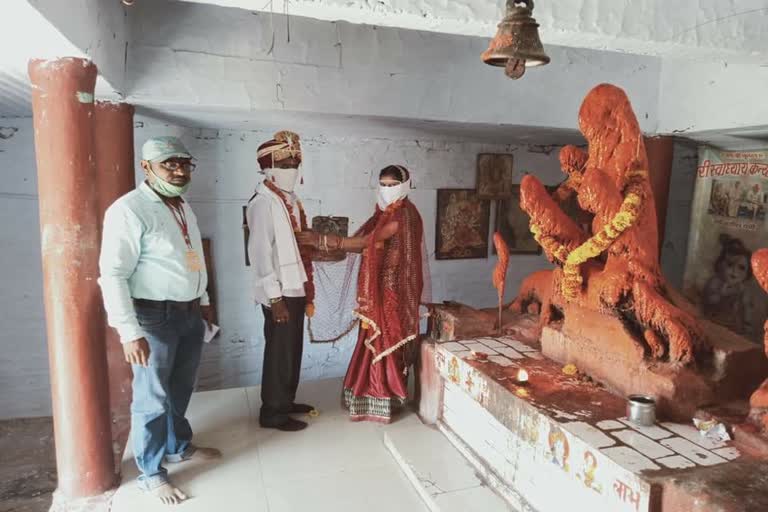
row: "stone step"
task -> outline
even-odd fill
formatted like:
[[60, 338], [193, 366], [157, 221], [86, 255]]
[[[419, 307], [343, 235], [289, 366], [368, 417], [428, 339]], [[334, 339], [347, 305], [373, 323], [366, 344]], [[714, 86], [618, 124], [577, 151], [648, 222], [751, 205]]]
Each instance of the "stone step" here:
[[515, 512], [510, 506], [479, 478], [474, 468], [439, 430], [423, 425], [416, 415], [411, 415], [386, 428], [384, 436], [384, 443], [424, 501], [431, 512], [455, 512], [479, 511], [488, 512]]

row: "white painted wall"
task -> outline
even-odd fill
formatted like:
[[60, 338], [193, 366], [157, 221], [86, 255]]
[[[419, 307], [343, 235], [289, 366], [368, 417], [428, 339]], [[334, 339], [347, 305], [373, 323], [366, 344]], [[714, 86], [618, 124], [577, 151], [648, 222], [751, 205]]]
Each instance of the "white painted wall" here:
[[[284, 126], [261, 132], [185, 129], [144, 118], [136, 120], [136, 153], [147, 136], [166, 134], [178, 134], [199, 160], [200, 170], [195, 174], [189, 198], [199, 218], [203, 235], [213, 239], [220, 318], [223, 330], [218, 342], [206, 347], [200, 385], [205, 388], [259, 384], [263, 347], [262, 316], [253, 305], [248, 291], [249, 274], [243, 260], [243, 237], [241, 227], [241, 208], [260, 179], [256, 170], [255, 153], [258, 145]], [[289, 126], [304, 136], [306, 184], [302, 191], [309, 215], [345, 215], [351, 218], [353, 230], [372, 213], [376, 172], [389, 163], [403, 163], [413, 171], [416, 188], [411, 195], [424, 217], [428, 250], [434, 252], [436, 188], [475, 187], [475, 159], [478, 152], [513, 152], [517, 170], [536, 173], [547, 183], [557, 183], [561, 178], [555, 149], [548, 155], [535, 146], [531, 152], [524, 146], [478, 143], [424, 132], [415, 137], [413, 130], [391, 130], [385, 135], [355, 136], [356, 130], [321, 134], [303, 131], [301, 125]], [[19, 128], [9, 139], [0, 139], [0, 167], [4, 175], [0, 187], [0, 210], [7, 221], [0, 224], [0, 279], [3, 283], [0, 304], [3, 329], [0, 335], [0, 387], [0, 418], [50, 414], [48, 371], [42, 298], [36, 180], [31, 119], [0, 119], [0, 126]], [[453, 299], [480, 306], [493, 306], [496, 296], [489, 279], [495, 259], [431, 262], [434, 300]], [[335, 346], [321, 345], [307, 347], [302, 377], [310, 379], [343, 375], [355, 340], [347, 338]], [[548, 264], [541, 256], [514, 256], [508, 280], [508, 299], [514, 295], [521, 279], [530, 272]]]
[[[272, 131], [244, 132], [240, 131], [185, 129], [144, 120], [144, 125], [136, 130], [137, 155], [140, 144], [149, 136], [167, 134], [179, 135], [199, 161], [199, 170], [194, 177], [189, 199], [199, 218], [203, 235], [213, 238], [214, 254], [222, 336], [217, 343], [206, 348], [201, 374], [201, 386], [220, 387], [251, 385], [259, 383], [263, 349], [262, 314], [253, 307], [248, 286], [249, 270], [244, 266], [241, 208], [260, 180], [255, 161], [257, 145], [272, 137]], [[392, 163], [402, 163], [412, 170], [416, 188], [410, 195], [424, 217], [428, 252], [434, 254], [436, 195], [437, 188], [473, 188], [475, 184], [475, 159], [479, 152], [513, 152], [516, 169], [535, 173], [548, 183], [556, 183], [561, 179], [556, 150], [548, 154], [529, 152], [526, 146], [488, 144], [448, 140], [423, 133], [415, 140], [409, 131], [406, 137], [357, 136], [352, 133], [308, 133], [299, 126], [289, 126], [303, 136], [305, 186], [300, 191], [309, 215], [349, 215], [353, 232], [372, 213], [378, 169]], [[479, 306], [495, 305], [495, 295], [490, 278], [495, 260], [489, 259], [430, 262], [434, 300], [452, 299]], [[356, 339], [351, 336], [335, 345], [313, 345], [306, 348], [302, 378], [317, 379], [343, 375]], [[546, 266], [547, 262], [541, 256], [514, 256], [508, 280], [508, 298], [512, 298], [522, 278], [532, 271]]]
[[[367, 132], [359, 127], [319, 134], [320, 126], [308, 122], [309, 132], [299, 124], [288, 127], [277, 125], [270, 131], [241, 131], [180, 128], [147, 118], [136, 119], [136, 155], [146, 137], [168, 134], [179, 135], [199, 161], [200, 167], [194, 178], [189, 198], [199, 218], [203, 235], [213, 239], [219, 313], [223, 331], [218, 341], [206, 347], [199, 385], [210, 388], [259, 384], [263, 349], [262, 316], [251, 303], [248, 287], [249, 273], [244, 265], [241, 208], [260, 179], [255, 162], [255, 149], [277, 129], [290, 127], [303, 135], [306, 183], [301, 191], [310, 215], [347, 215], [354, 230], [372, 212], [376, 171], [390, 163], [402, 163], [413, 171], [416, 187], [411, 196], [423, 215], [429, 253], [434, 253], [436, 189], [475, 186], [475, 159], [478, 152], [513, 152], [516, 170], [534, 173], [546, 183], [555, 184], [561, 179], [556, 148], [519, 145], [489, 144], [423, 132], [371, 129]], [[0, 418], [50, 415], [48, 366], [42, 296], [36, 179], [31, 118], [0, 120], [0, 151], [0, 169], [4, 174], [0, 187], [0, 212], [5, 222], [0, 223], [0, 282], [0, 316], [3, 327], [0, 337]], [[668, 277], [682, 275], [690, 208], [691, 182], [696, 163], [695, 148], [676, 144], [663, 261]], [[430, 261], [434, 300], [453, 299], [477, 306], [494, 306], [495, 293], [489, 280], [496, 257], [480, 260]], [[314, 379], [343, 375], [355, 341], [350, 337], [335, 345], [308, 345], [304, 362], [303, 378]], [[540, 256], [513, 256], [508, 277], [507, 298], [512, 299], [525, 275], [549, 264]]]
[[[45, 19], [56, 27], [60, 34], [78, 48], [99, 67], [100, 75], [116, 90], [122, 90], [125, 78], [125, 58], [129, 32], [125, 9], [120, 1], [86, 0], [70, 0], [63, 2], [56, 0], [27, 0]], [[66, 56], [71, 54], [53, 53], [57, 56]], [[32, 55], [31, 57], [39, 58], [43, 55]], [[28, 31], [31, 27], [25, 27]]]
[[50, 415], [50, 389], [42, 290], [40, 238], [32, 118], [10, 119], [0, 118], [0, 172], [2, 176], [0, 189], [0, 283], [0, 370], [0, 418]]
[[[662, 67], [658, 114], [658, 132], [663, 133], [677, 133], [687, 136], [692, 133], [702, 134], [699, 138], [706, 140], [728, 130], [736, 131], [747, 128], [761, 129], [764, 137], [768, 131], [768, 104], [762, 99], [768, 84], [768, 66], [753, 63], [747, 64], [725, 60], [713, 62], [701, 62], [665, 59]], [[754, 148], [762, 143], [754, 141], [746, 141], [748, 147]]]
[[[585, 48], [604, 49], [642, 54], [699, 57], [709, 59], [725, 55], [766, 56], [766, 49], [758, 37], [766, 33], [762, 17], [768, 9], [762, 0], [676, 0], [672, 5], [665, 0], [548, 0], [535, 2], [534, 16], [539, 24], [542, 39], [553, 44]], [[503, 0], [357, 0], [276, 0], [266, 4], [261, 0], [185, 0], [253, 10], [272, 8], [276, 13], [286, 9], [293, 15], [329, 20], [343, 20], [355, 23], [381, 25], [466, 35], [491, 37], [503, 15]]]
[[228, 111], [244, 118], [258, 119], [267, 111], [282, 111], [470, 123], [576, 129], [578, 108], [587, 92], [600, 82], [611, 82], [624, 88], [630, 94], [643, 131], [655, 131], [660, 65], [659, 58], [553, 46], [546, 48], [553, 60], [550, 65], [530, 70], [524, 80], [508, 80], [501, 69], [485, 65], [479, 58], [488, 45], [488, 37], [471, 37], [290, 17], [290, 43], [286, 17], [199, 4], [159, 2], [139, 2], [128, 13], [132, 28], [128, 62], [128, 101], [168, 113], [177, 108], [214, 109], [226, 116]]

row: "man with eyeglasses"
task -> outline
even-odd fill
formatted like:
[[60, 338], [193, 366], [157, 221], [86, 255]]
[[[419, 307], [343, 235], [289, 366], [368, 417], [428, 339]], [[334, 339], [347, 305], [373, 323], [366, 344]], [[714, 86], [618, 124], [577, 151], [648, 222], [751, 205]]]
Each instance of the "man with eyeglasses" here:
[[222, 456], [217, 449], [197, 447], [192, 444], [192, 430], [185, 416], [193, 389], [201, 356], [206, 321], [210, 324], [211, 310], [207, 293], [207, 277], [200, 234], [195, 215], [181, 196], [188, 190], [195, 165], [190, 154], [176, 137], [154, 137], [143, 144], [141, 165], [146, 179], [138, 188], [117, 200], [105, 213], [100, 261], [100, 283], [109, 324], [118, 331], [126, 360], [133, 368], [133, 398], [131, 408], [131, 445], [139, 472], [139, 486], [166, 504], [175, 504], [187, 499], [186, 495], [169, 481], [163, 462], [180, 462], [192, 459], [213, 459]]

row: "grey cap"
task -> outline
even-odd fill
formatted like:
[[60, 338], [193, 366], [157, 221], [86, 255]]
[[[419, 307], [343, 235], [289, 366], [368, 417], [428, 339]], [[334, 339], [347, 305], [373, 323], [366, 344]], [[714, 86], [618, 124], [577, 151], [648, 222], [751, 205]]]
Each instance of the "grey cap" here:
[[171, 158], [192, 158], [192, 156], [183, 144], [177, 137], [169, 136], [159, 136], [148, 139], [142, 146], [142, 159], [151, 162], [162, 162]]

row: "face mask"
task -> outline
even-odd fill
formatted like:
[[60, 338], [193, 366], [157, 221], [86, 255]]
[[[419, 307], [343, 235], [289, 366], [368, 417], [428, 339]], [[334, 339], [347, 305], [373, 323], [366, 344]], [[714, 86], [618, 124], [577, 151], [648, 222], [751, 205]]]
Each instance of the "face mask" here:
[[150, 180], [150, 186], [158, 193], [165, 197], [171, 198], [178, 197], [184, 194], [188, 191], [191, 181], [188, 181], [184, 186], [175, 185], [164, 180], [155, 174], [150, 167], [149, 172], [154, 176], [154, 180]]
[[271, 181], [280, 189], [287, 192], [293, 192], [297, 183], [299, 174], [299, 169], [288, 168], [286, 169], [267, 169], [264, 171], [268, 179]]
[[382, 210], [396, 202], [407, 197], [410, 189], [410, 180], [395, 186], [386, 187], [382, 186], [379, 187], [377, 201], [379, 206]]

